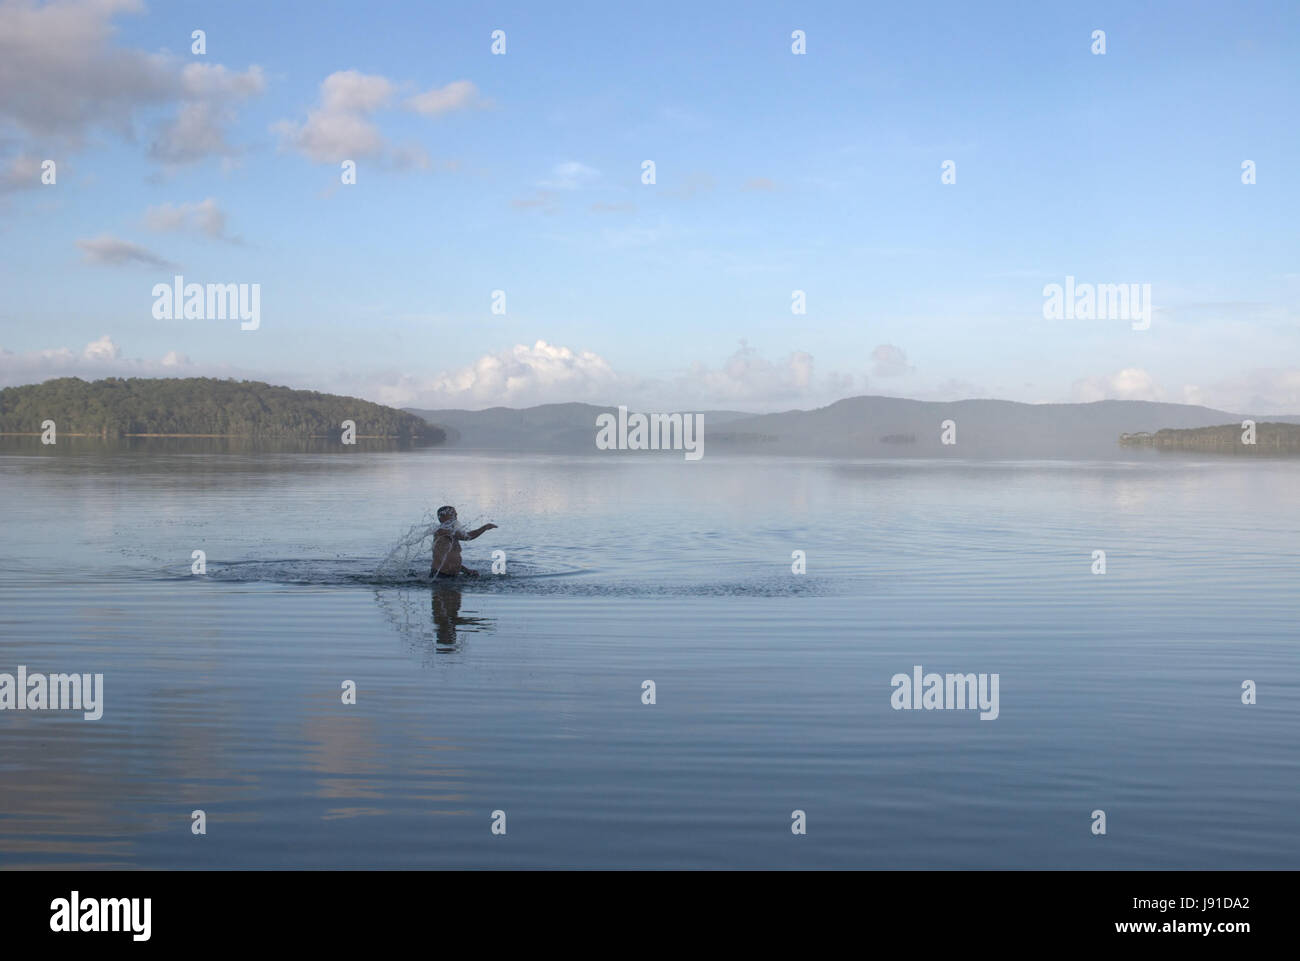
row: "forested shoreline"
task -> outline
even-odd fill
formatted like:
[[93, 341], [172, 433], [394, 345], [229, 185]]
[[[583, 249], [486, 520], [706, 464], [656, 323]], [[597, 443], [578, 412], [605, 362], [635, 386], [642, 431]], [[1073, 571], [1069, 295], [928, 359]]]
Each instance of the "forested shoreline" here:
[[414, 415], [361, 399], [242, 380], [207, 378], [109, 378], [90, 382], [70, 376], [41, 383], [0, 389], [0, 434], [41, 434], [45, 420], [53, 420], [59, 434], [117, 438], [131, 436], [178, 437], [341, 438], [344, 420], [354, 423], [356, 438], [382, 437], [407, 442], [442, 443], [446, 432]]
[[[1232, 424], [1190, 429], [1162, 429], [1157, 431], [1120, 434], [1119, 444], [1125, 447], [1145, 447], [1160, 450], [1211, 452], [1247, 455], [1285, 455], [1300, 454], [1300, 425], [1260, 421], [1251, 432], [1239, 424]], [[1253, 444], [1244, 441], [1253, 434]]]

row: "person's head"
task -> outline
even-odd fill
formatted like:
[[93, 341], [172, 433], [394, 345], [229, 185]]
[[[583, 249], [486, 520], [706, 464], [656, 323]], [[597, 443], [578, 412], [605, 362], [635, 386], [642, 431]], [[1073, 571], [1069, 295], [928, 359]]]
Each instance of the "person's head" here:
[[437, 511], [437, 518], [442, 523], [454, 522], [457, 518], [457, 514], [455, 508], [451, 506], [442, 506]]

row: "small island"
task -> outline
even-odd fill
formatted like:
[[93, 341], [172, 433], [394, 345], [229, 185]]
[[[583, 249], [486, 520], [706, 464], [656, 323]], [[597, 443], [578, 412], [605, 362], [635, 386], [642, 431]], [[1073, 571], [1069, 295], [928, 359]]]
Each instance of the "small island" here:
[[53, 420], [60, 436], [87, 436], [105, 438], [144, 437], [183, 437], [285, 439], [341, 439], [344, 420], [353, 422], [357, 439], [384, 439], [407, 443], [438, 444], [445, 440], [445, 431], [411, 414], [357, 398], [289, 388], [255, 381], [209, 378], [110, 378], [88, 382], [71, 376], [36, 384], [0, 389], [0, 435], [40, 435], [43, 422]]
[[1240, 423], [1189, 429], [1163, 429], [1153, 432], [1121, 433], [1119, 440], [1120, 447], [1141, 447], [1167, 451], [1194, 451], [1256, 456], [1300, 454], [1300, 425], [1260, 421], [1255, 428], [1255, 444], [1242, 443], [1245, 430]]

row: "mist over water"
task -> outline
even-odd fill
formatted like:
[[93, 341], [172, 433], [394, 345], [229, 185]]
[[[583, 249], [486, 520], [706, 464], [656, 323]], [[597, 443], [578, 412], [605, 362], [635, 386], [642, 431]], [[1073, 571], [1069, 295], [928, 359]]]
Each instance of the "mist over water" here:
[[[1291, 463], [1137, 457], [1120, 461], [855, 461], [501, 456], [434, 451], [198, 453], [174, 448], [58, 455], [0, 448], [0, 504], [7, 520], [0, 566], [0, 670], [103, 671], [105, 715], [96, 723], [44, 711], [0, 714], [8, 749], [0, 760], [0, 862], [2, 866], [255, 867], [591, 866], [598, 867], [1295, 867], [1300, 860], [1297, 652], [1297, 467]], [[994, 722], [963, 711], [893, 711], [889, 678], [921, 664], [926, 671], [999, 673], [1002, 709]], [[500, 524], [462, 549], [481, 578], [428, 581], [434, 509], [453, 503], [465, 528]], [[494, 808], [510, 812], [509, 844], [494, 843], [487, 822]], [[189, 811], [208, 811], [209, 837], [190, 836]], [[808, 837], [789, 836], [792, 809], [808, 811]], [[1091, 836], [1089, 812], [1107, 809], [1108, 836]], [[1240, 703], [1242, 680], [1258, 682], [1259, 704]], [[193, 550], [206, 551], [207, 575], [190, 575]], [[357, 705], [339, 703], [344, 679], [357, 683]], [[656, 681], [657, 704], [640, 703], [643, 680]], [[1090, 573], [1095, 549], [1107, 551], [1107, 574]], [[806, 551], [807, 574], [791, 574], [793, 550]], [[505, 551], [506, 574], [490, 574], [496, 549]]]

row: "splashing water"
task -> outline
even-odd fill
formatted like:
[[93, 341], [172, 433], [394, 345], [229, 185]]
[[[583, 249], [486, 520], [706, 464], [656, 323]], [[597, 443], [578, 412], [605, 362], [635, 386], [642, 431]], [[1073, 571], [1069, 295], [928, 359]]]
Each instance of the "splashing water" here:
[[[531, 594], [600, 597], [761, 596], [815, 595], [836, 592], [827, 581], [806, 577], [738, 575], [726, 580], [686, 581], [660, 575], [652, 579], [574, 565], [570, 550], [543, 549], [510, 549], [509, 572], [488, 573], [489, 568], [479, 564], [480, 577], [436, 584], [438, 590], [465, 590], [474, 593], [518, 592]], [[420, 599], [428, 594], [411, 595], [406, 590], [417, 584], [428, 588], [433, 539], [441, 524], [432, 510], [428, 510], [377, 562], [368, 557], [295, 558], [265, 558], [229, 561], [209, 561], [208, 578], [215, 581], [250, 582], [312, 586], [368, 586], [387, 592], [398, 590], [403, 610], [414, 603], [421, 619], [426, 620], [429, 612]], [[191, 581], [187, 568], [183, 576], [169, 569], [164, 576]], [[381, 606], [391, 599], [377, 593]], [[410, 623], [409, 613], [395, 620]], [[582, 575], [599, 575], [596, 579], [581, 580]], [[458, 520], [457, 530], [469, 528]]]
[[410, 527], [408, 531], [378, 564], [374, 573], [379, 577], [409, 574], [426, 555], [431, 557], [433, 536], [441, 525], [433, 511], [426, 511], [421, 520]]
[[[406, 577], [416, 573], [427, 572], [432, 555], [432, 538], [442, 525], [433, 510], [426, 510], [420, 521], [410, 527], [407, 532], [376, 566], [374, 576], [379, 578], [390, 577]], [[454, 526], [455, 531], [465, 532], [469, 527], [458, 518]]]

